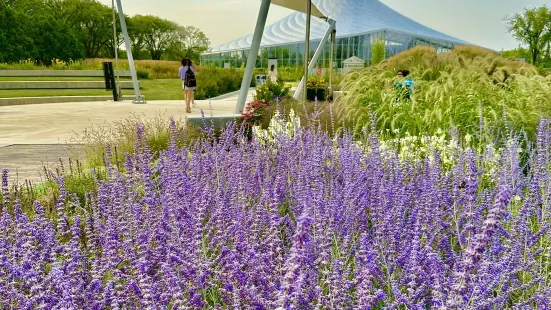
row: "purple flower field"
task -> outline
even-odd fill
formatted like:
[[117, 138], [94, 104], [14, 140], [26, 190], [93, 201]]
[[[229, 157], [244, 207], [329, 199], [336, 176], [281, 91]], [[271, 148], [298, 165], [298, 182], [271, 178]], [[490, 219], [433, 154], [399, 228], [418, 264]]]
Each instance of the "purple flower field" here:
[[551, 309], [549, 224], [551, 184], [550, 147], [551, 134], [547, 122], [542, 121], [530, 158], [520, 159], [514, 142], [503, 150], [499, 169], [489, 181], [483, 177], [482, 157], [467, 149], [456, 154], [457, 165], [445, 170], [438, 160], [415, 163], [404, 162], [379, 151], [376, 136], [365, 137], [363, 150], [348, 136], [332, 139], [322, 132], [302, 128], [293, 137], [279, 136], [276, 143], [267, 146], [254, 141], [247, 143], [230, 126], [214, 144], [205, 140], [190, 148], [179, 149], [173, 144], [156, 161], [146, 147], [138, 144], [135, 155], [128, 155], [122, 171], [109, 165], [108, 181], [98, 181], [98, 193], [91, 193], [85, 206], [63, 189], [63, 177], [59, 178], [61, 195], [52, 216], [37, 202], [33, 213], [23, 212], [17, 200], [9, 201], [6, 170], [3, 175], [4, 204], [0, 210], [0, 309], [386, 309]]

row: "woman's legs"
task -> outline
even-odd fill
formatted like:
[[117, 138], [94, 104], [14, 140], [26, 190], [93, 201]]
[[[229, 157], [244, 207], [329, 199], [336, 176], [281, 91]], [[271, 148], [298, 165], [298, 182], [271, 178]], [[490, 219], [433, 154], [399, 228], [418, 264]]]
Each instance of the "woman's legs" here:
[[187, 98], [187, 93], [184, 82], [182, 79], [182, 87], [184, 95], [184, 102], [186, 102]]
[[186, 105], [187, 99], [187, 89], [186, 91], [184, 87], [183, 91], [184, 95], [184, 102]]
[[186, 89], [185, 91], [186, 95], [185, 99], [186, 105], [186, 112], [190, 113], [191, 111], [190, 103], [191, 99], [191, 94], [189, 93], [193, 91]]

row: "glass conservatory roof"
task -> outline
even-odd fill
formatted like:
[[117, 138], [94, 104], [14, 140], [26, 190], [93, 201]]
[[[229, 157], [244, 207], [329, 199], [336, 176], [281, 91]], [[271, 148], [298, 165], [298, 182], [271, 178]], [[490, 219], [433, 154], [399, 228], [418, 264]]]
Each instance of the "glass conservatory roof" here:
[[[399, 13], [377, 0], [312, 0], [319, 11], [337, 22], [337, 37], [344, 37], [386, 30], [407, 34], [428, 39], [434, 39], [457, 44], [469, 44], [469, 43], [442, 33], [421, 24]], [[305, 37], [306, 14], [296, 12], [265, 28], [261, 43], [261, 47], [282, 45], [303, 42]], [[215, 53], [246, 49], [250, 48], [253, 36], [252, 34], [213, 48], [209, 53]], [[328, 26], [327, 22], [319, 18], [312, 17], [311, 26], [311, 40], [320, 40], [324, 35]]]

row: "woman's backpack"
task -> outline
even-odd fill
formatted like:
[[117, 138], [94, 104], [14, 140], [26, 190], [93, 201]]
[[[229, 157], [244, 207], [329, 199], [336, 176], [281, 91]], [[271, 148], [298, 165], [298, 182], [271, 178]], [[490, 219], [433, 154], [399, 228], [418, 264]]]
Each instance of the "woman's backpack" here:
[[185, 86], [188, 87], [196, 87], [197, 84], [195, 74], [192, 70], [190, 65], [189, 67], [188, 65], [188, 69], [185, 74]]

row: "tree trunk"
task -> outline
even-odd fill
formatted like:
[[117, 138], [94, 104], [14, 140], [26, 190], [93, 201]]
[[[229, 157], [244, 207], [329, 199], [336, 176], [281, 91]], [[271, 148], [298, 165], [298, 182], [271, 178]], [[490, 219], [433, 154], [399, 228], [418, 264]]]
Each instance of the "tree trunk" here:
[[162, 52], [163, 51], [157, 50], [151, 50], [151, 54], [152, 60], [161, 60]]
[[138, 60], [141, 59], [141, 52], [142, 50], [134, 46], [132, 46], [132, 52], [134, 59]]
[[533, 49], [532, 50], [532, 64], [535, 65], [536, 65], [539, 54], [539, 49], [535, 48]]

